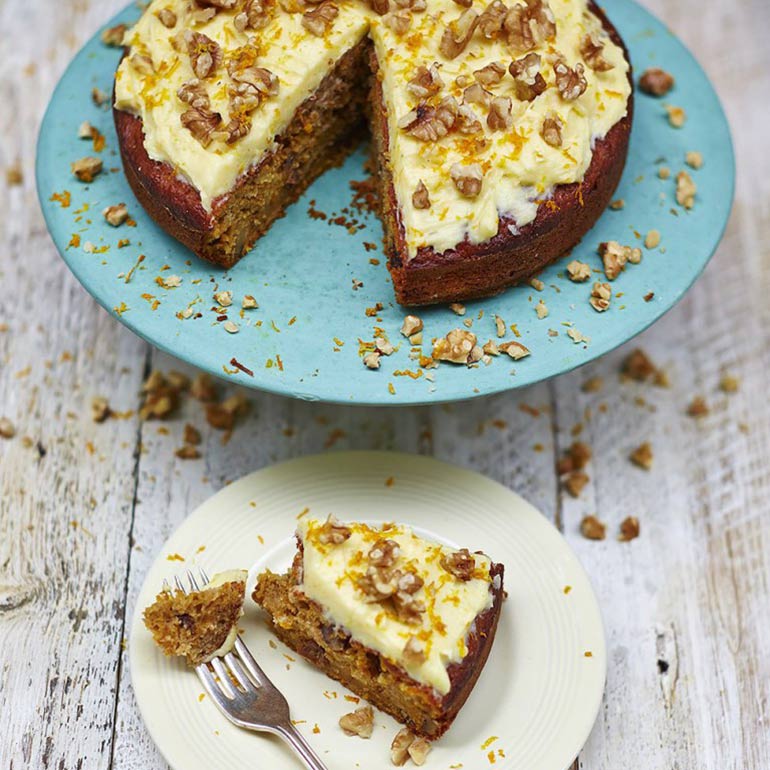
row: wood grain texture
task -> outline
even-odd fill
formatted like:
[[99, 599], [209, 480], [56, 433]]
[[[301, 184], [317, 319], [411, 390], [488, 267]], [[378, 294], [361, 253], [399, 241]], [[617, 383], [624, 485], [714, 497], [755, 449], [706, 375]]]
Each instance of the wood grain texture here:
[[[717, 85], [733, 128], [738, 166], [737, 201], [724, 242], [703, 277], [678, 307], [632, 344], [578, 371], [522, 391], [451, 406], [390, 410], [332, 407], [249, 393], [253, 411], [228, 442], [206, 425], [198, 402], [185, 401], [181, 414], [169, 423], [141, 422], [135, 415], [95, 425], [88, 414], [91, 395], [106, 394], [116, 410], [137, 411], [140, 382], [150, 368], [184, 368], [149, 348], [98, 309], [58, 260], [39, 213], [33, 183], [34, 137], [50, 92], [74, 50], [122, 4], [122, 0], [63, 2], [27, 1], [25, 14], [0, 1], [0, 21], [15, 55], [0, 55], [0, 171], [20, 160], [25, 182], [0, 190], [0, 325], [0, 412], [17, 424], [17, 437], [0, 445], [0, 768], [108, 768], [152, 770], [166, 767], [137, 716], [121, 641], [143, 577], [163, 542], [190, 510], [231, 480], [274, 461], [318, 451], [352, 448], [390, 449], [428, 454], [478, 470], [523, 494], [561, 527], [591, 576], [603, 608], [609, 646], [609, 680], [600, 718], [576, 766], [586, 770], [770, 768], [770, 638], [767, 608], [770, 583], [770, 407], [765, 396], [770, 353], [770, 157], [764, 150], [770, 88], [770, 8], [764, 0], [744, 0], [731, 4], [645, 0], [688, 44]], [[561, 491], [553, 464], [578, 433], [593, 447], [589, 484], [577, 501]], [[619, 382], [620, 360], [638, 344], [670, 374], [670, 388]], [[186, 420], [203, 431], [202, 459], [183, 461], [174, 456]], [[597, 543], [581, 538], [578, 523], [589, 512], [608, 523], [608, 539]], [[654, 448], [653, 468], [647, 472], [628, 463], [628, 453], [645, 440]], [[628, 544], [615, 540], [620, 521], [629, 514], [641, 519], [641, 537]], [[696, 393], [706, 397], [712, 411], [698, 421], [685, 415], [686, 406]], [[725, 395], [717, 387], [724, 370], [740, 377], [740, 392]], [[604, 378], [600, 393], [583, 393], [578, 386], [592, 375]]]

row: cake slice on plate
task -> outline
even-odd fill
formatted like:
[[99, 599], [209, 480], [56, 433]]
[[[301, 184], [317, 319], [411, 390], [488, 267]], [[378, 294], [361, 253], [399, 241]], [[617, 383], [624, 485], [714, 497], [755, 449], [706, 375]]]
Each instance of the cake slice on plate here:
[[290, 570], [284, 575], [268, 571], [259, 576], [252, 598], [267, 612], [273, 630], [282, 641], [328, 675], [408, 727], [415, 734], [434, 740], [448, 729], [476, 683], [492, 647], [503, 599], [503, 568], [484, 554], [455, 550], [417, 536], [408, 526], [389, 523], [377, 526], [360, 523], [342, 523], [331, 517], [325, 521], [302, 518], [297, 531], [298, 548]]
[[237, 637], [237, 623], [243, 612], [247, 574], [246, 570], [230, 570], [215, 575], [201, 590], [189, 593], [179, 591], [164, 590], [156, 597], [156, 601], [145, 610], [143, 619], [146, 627], [152, 634], [155, 642], [167, 656], [185, 656], [189, 665], [194, 666], [207, 662], [215, 657], [224, 655], [232, 649]]

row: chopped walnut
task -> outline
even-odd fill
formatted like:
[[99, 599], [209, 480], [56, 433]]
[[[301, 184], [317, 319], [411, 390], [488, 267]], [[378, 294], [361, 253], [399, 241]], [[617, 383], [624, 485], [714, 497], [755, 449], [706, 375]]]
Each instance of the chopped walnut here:
[[452, 97], [446, 97], [436, 108], [421, 103], [399, 121], [399, 126], [408, 133], [421, 141], [434, 142], [447, 135], [454, 126], [456, 121], [458, 106], [456, 100]]
[[646, 470], [651, 470], [653, 459], [653, 454], [651, 446], [649, 442], [645, 442], [632, 451], [629, 457], [630, 461], [636, 465]]
[[351, 736], [356, 735], [362, 738], [366, 739], [370, 738], [373, 732], [374, 722], [374, 713], [371, 705], [365, 705], [357, 709], [353, 712], [343, 715], [339, 720], [339, 725], [346, 734]]
[[234, 144], [249, 134], [252, 124], [251, 118], [247, 115], [240, 113], [234, 113], [226, 125], [212, 135], [215, 138], [223, 140], [226, 144]]
[[581, 534], [586, 538], [592, 540], [604, 540], [606, 536], [606, 525], [593, 515], [587, 515], [582, 520], [580, 526]]
[[540, 71], [541, 63], [541, 57], [535, 53], [530, 53], [520, 59], [514, 60], [509, 67], [509, 71], [513, 78], [516, 97], [522, 101], [532, 101], [546, 90], [547, 84]]
[[415, 209], [423, 210], [430, 208], [431, 204], [428, 191], [421, 179], [413, 192], [412, 199], [412, 203]]
[[623, 198], [619, 198], [611, 201], [609, 205], [610, 209], [615, 210], [622, 210], [625, 206], [625, 202]]
[[544, 141], [549, 145], [553, 147], [561, 147], [563, 142], [562, 131], [563, 127], [563, 123], [560, 117], [555, 112], [551, 111], [545, 117], [543, 121], [540, 133]]
[[256, 30], [263, 28], [269, 21], [269, 17], [266, 10], [266, 4], [258, 0], [248, 0], [244, 7], [243, 11], [239, 12], [234, 18], [233, 22], [235, 27], [238, 31], [243, 32], [248, 29]]
[[628, 516], [622, 521], [620, 527], [620, 533], [617, 539], [622, 542], [627, 542], [637, 538], [640, 533], [640, 526], [638, 518], [632, 516]]
[[669, 123], [673, 128], [682, 128], [686, 121], [686, 112], [680, 107], [672, 105], [667, 105], [666, 107]]
[[418, 67], [413, 76], [407, 83], [407, 88], [416, 98], [423, 100], [438, 93], [444, 84], [440, 76], [438, 64], [434, 61], [429, 68], [423, 65]]
[[210, 106], [210, 99], [205, 87], [197, 77], [183, 83], [177, 91], [177, 97], [182, 101], [199, 110], [208, 110]]
[[657, 367], [643, 350], [637, 348], [630, 353], [624, 360], [621, 366], [621, 371], [624, 376], [639, 382], [645, 382], [658, 376], [659, 371]]
[[670, 178], [671, 172], [669, 168], [665, 166], [661, 166], [658, 171], [658, 177], [663, 180], [667, 180]]
[[276, 95], [279, 90], [279, 82], [277, 76], [264, 67], [251, 66], [247, 67], [238, 67], [232, 62], [228, 67], [228, 71], [236, 86], [235, 90], [230, 94], [233, 105], [237, 108], [251, 108], [249, 98], [256, 103], [255, 107], [265, 98]]
[[537, 291], [543, 291], [545, 285], [543, 281], [535, 277], [534, 277], [529, 280], [529, 285]]
[[639, 88], [647, 94], [659, 97], [664, 95], [670, 91], [675, 82], [673, 76], [667, 72], [659, 68], [648, 68], [641, 76], [639, 80]]
[[584, 282], [590, 279], [591, 275], [591, 270], [589, 264], [576, 260], [572, 260], [567, 266], [567, 274], [569, 279], [574, 282]]
[[431, 745], [429, 741], [422, 737], [418, 737], [409, 745], [408, 750], [409, 756], [414, 764], [418, 766], [423, 766], [431, 749]]
[[11, 421], [6, 417], [0, 417], [0, 437], [6, 439], [10, 439], [14, 437], [16, 433], [15, 427]]
[[688, 172], [684, 171], [680, 171], [676, 177], [676, 197], [677, 203], [687, 209], [693, 209], [697, 187]]
[[174, 454], [177, 458], [185, 460], [190, 459], [199, 459], [201, 455], [200, 451], [194, 446], [185, 443], [183, 446], [175, 450]]
[[695, 396], [687, 407], [687, 415], [691, 417], [698, 418], [703, 417], [709, 414], [710, 410], [708, 405], [704, 398], [700, 396]]
[[379, 336], [374, 339], [376, 351], [382, 355], [388, 356], [392, 354], [395, 350], [394, 346], [384, 337]]
[[450, 168], [450, 176], [456, 188], [464, 197], [471, 198], [476, 198], [481, 191], [483, 179], [483, 173], [480, 165], [476, 163], [469, 165], [463, 165], [459, 163], [454, 163]]
[[661, 240], [661, 233], [657, 230], [654, 229], [649, 231], [646, 235], [644, 240], [644, 244], [647, 249], [655, 249], [660, 244]]
[[407, 315], [404, 319], [401, 329], [401, 334], [406, 337], [410, 337], [414, 334], [423, 330], [423, 322], [419, 317], [412, 315]]
[[351, 530], [340, 522], [331, 513], [319, 530], [318, 539], [320, 543], [325, 544], [340, 545], [351, 537]]
[[703, 157], [701, 152], [695, 151], [688, 151], [685, 156], [685, 161], [691, 168], [696, 169], [700, 169], [703, 165]]
[[165, 27], [170, 29], [175, 27], [177, 23], [177, 15], [170, 8], [164, 8], [157, 11], [155, 14], [159, 20]]
[[505, 131], [513, 124], [512, 109], [512, 102], [510, 97], [499, 96], [492, 99], [487, 119], [487, 124], [492, 131]]
[[239, 325], [231, 320], [227, 320], [223, 325], [223, 328], [230, 334], [237, 334], [240, 329]]
[[487, 39], [492, 39], [497, 38], [503, 28], [508, 9], [501, 0], [493, 0], [482, 13], [479, 18], [478, 27], [483, 37]]
[[617, 278], [620, 273], [624, 268], [629, 256], [630, 248], [622, 245], [616, 241], [611, 241], [607, 242], [602, 242], [599, 247], [598, 252], [603, 261], [605, 275], [611, 281]]
[[571, 496], [577, 498], [590, 479], [584, 471], [573, 471], [568, 475], [564, 481], [564, 487]]
[[449, 59], [454, 59], [463, 51], [470, 40], [477, 25], [479, 20], [478, 14], [473, 10], [469, 8], [458, 17], [450, 22], [445, 29], [439, 45], [439, 50], [443, 56]]
[[99, 396], [92, 397], [91, 406], [91, 415], [94, 422], [102, 423], [113, 413], [106, 398]]
[[477, 82], [465, 88], [463, 95], [463, 102], [466, 104], [479, 104], [488, 107], [492, 101], [493, 95]]
[[107, 206], [102, 212], [105, 220], [113, 227], [117, 227], [123, 224], [128, 218], [128, 210], [125, 203]]
[[113, 47], [121, 47], [123, 44], [123, 40], [128, 27], [126, 24], [118, 24], [118, 25], [104, 29], [101, 33], [101, 41], [106, 45]]
[[180, 120], [183, 125], [203, 147], [207, 147], [211, 142], [218, 127], [221, 123], [222, 119], [220, 114], [206, 109], [192, 107], [181, 114]]
[[553, 66], [557, 88], [562, 98], [566, 101], [573, 101], [580, 97], [585, 91], [587, 87], [587, 83], [584, 73], [584, 68], [581, 62], [576, 63], [574, 68], [570, 68], [564, 60], [557, 60]]
[[399, 37], [404, 35], [410, 29], [412, 18], [410, 11], [406, 10], [394, 11], [383, 16], [383, 24], [389, 28], [395, 35]]
[[103, 166], [101, 159], [91, 156], [87, 156], [77, 160], [71, 164], [71, 168], [72, 172], [78, 180], [85, 183], [89, 183], [93, 181], [94, 177], [101, 173]]
[[468, 364], [471, 360], [471, 355], [473, 350], [476, 346], [476, 335], [469, 331], [462, 329], [454, 329], [447, 334], [445, 338], [441, 338], [435, 341], [432, 353], [432, 357], [437, 360], [446, 361], [461, 364]]
[[493, 62], [484, 67], [474, 71], [473, 75], [476, 81], [483, 86], [486, 87], [498, 84], [505, 75], [506, 69], [503, 63], [499, 62]]
[[454, 302], [449, 305], [449, 309], [457, 315], [461, 316], [465, 315], [466, 311], [466, 307], [461, 303]]
[[598, 312], [604, 312], [609, 308], [612, 296], [612, 291], [609, 283], [595, 282], [589, 300], [590, 305]]
[[497, 337], [500, 338], [504, 337], [506, 333], [506, 329], [505, 322], [499, 315], [495, 315], [494, 317]]
[[592, 453], [590, 446], [584, 442], [575, 440], [565, 452], [564, 456], [559, 459], [556, 468], [559, 475], [570, 473], [583, 470], [591, 459]]
[[205, 79], [215, 74], [223, 59], [223, 54], [219, 44], [204, 34], [187, 29], [184, 34], [184, 38], [193, 71], [198, 79]]
[[153, 371], [143, 385], [144, 400], [139, 412], [140, 419], [144, 420], [151, 419], [164, 419], [170, 416], [176, 409], [179, 403], [179, 397], [180, 389], [169, 382], [161, 372]]
[[97, 130], [93, 127], [89, 121], [83, 121], [80, 125], [78, 129], [78, 138], [83, 139], [93, 139]]
[[371, 370], [375, 370], [380, 368], [380, 360], [381, 356], [378, 351], [373, 351], [366, 354], [363, 358], [363, 362], [366, 367]]
[[254, 296], [249, 294], [245, 294], [242, 299], [242, 309], [255, 309], [259, 307], [258, 303]]
[[217, 386], [213, 378], [208, 374], [203, 372], [199, 372], [194, 379], [190, 387], [190, 393], [195, 399], [201, 402], [206, 403], [215, 401], [218, 397], [218, 393]]
[[442, 554], [440, 561], [441, 567], [459, 580], [465, 582], [470, 580], [476, 565], [474, 557], [465, 548], [448, 554]]
[[397, 591], [391, 598], [396, 615], [399, 620], [410, 625], [419, 625], [422, 621], [422, 616], [426, 609], [424, 603], [414, 598], [410, 595], [401, 591]]
[[232, 305], [232, 291], [228, 290], [223, 290], [214, 293], [213, 297], [215, 301], [220, 307], [224, 308], [228, 307]]
[[502, 343], [498, 346], [499, 351], [507, 354], [514, 360], [519, 360], [530, 355], [530, 351], [527, 347], [520, 343], [515, 341], [508, 342]]
[[548, 316], [549, 312], [546, 304], [542, 298], [538, 302], [534, 309], [537, 315], [538, 319], [543, 319]]
[[597, 38], [595, 34], [585, 34], [580, 41], [580, 52], [587, 65], [593, 70], [599, 72], [604, 72], [613, 69], [614, 65], [606, 60], [603, 55], [604, 43]]
[[488, 340], [482, 347], [483, 354], [487, 356], [497, 356], [500, 352], [498, 346], [492, 340]]
[[390, 6], [389, 0], [368, 0], [369, 5], [373, 11], [381, 16], [383, 16], [388, 13]]
[[391, 743], [390, 754], [392, 764], [396, 766], [403, 766], [409, 758], [409, 754], [408, 749], [417, 738], [406, 728], [402, 728], [396, 735]]
[[196, 427], [189, 423], [186, 422], [183, 433], [183, 440], [186, 445], [200, 445], [202, 440], [201, 433]]
[[315, 36], [322, 37], [330, 30], [338, 14], [338, 7], [328, 0], [327, 0], [314, 8], [305, 12], [302, 18], [302, 26]]
[[368, 558], [370, 563], [377, 567], [389, 567], [393, 565], [397, 559], [400, 553], [400, 547], [398, 543], [391, 539], [378, 539], [368, 553]]
[[403, 650], [403, 655], [404, 659], [408, 665], [418, 666], [425, 662], [426, 657], [424, 644], [414, 635], [410, 635], [406, 644]]
[[525, 5], [518, 3], [508, 11], [504, 21], [504, 28], [507, 34], [508, 44], [514, 52], [527, 52], [554, 38], [556, 34], [555, 18], [547, 0], [524, 0]]

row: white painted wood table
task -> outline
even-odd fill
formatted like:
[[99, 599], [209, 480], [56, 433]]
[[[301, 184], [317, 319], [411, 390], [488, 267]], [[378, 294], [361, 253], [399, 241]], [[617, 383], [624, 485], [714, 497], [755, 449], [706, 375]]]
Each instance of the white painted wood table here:
[[[191, 509], [229, 481], [276, 460], [331, 448], [395, 449], [429, 454], [479, 470], [525, 495], [560, 527], [589, 571], [602, 604], [609, 642], [609, 676], [599, 719], [577, 765], [588, 770], [770, 768], [770, 416], [767, 393], [770, 362], [770, 156], [767, 138], [770, 121], [770, 6], [766, 1], [645, 0], [691, 47], [717, 86], [733, 128], [738, 162], [737, 200], [726, 236], [714, 260], [684, 301], [636, 342], [576, 372], [518, 392], [447, 407], [384, 410], [332, 407], [254, 393], [252, 414], [226, 444], [204, 423], [199, 404], [192, 402], [170, 423], [144, 422], [137, 417], [139, 387], [150, 369], [177, 367], [106, 315], [69, 274], [46, 233], [34, 191], [34, 145], [39, 121], [56, 80], [77, 48], [122, 5], [123, 0], [0, 0], [0, 170], [21, 162], [23, 184], [0, 186], [0, 413], [14, 421], [17, 436], [0, 442], [0, 767], [4, 770], [102, 768], [150, 770], [165, 767], [139, 719], [129, 681], [123, 640], [142, 578], [163, 541]], [[578, 500], [564, 495], [554, 471], [555, 460], [570, 443], [577, 424], [594, 451], [589, 485]], [[618, 381], [619, 361], [638, 343], [667, 370], [672, 384], [668, 389]], [[187, 419], [204, 429], [203, 460], [185, 461], [173, 456]], [[99, 394], [131, 417], [95, 424], [90, 417], [90, 399]], [[609, 524], [610, 538], [589, 542], [579, 534], [579, 520], [592, 511]], [[650, 440], [655, 463], [648, 473], [628, 463], [629, 450]], [[638, 516], [642, 535], [630, 544], [613, 537], [622, 518]], [[686, 406], [696, 393], [707, 398], [711, 413], [697, 421], [685, 415]], [[717, 388], [723, 370], [740, 378], [740, 391], [729, 396]], [[602, 376], [606, 385], [596, 394], [579, 389], [589, 376]]]

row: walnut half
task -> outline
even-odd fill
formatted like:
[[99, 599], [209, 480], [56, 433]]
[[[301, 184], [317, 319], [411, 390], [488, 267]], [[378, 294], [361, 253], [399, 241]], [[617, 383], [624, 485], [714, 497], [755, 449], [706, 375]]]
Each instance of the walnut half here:
[[573, 101], [580, 97], [586, 90], [587, 84], [582, 63], [576, 63], [574, 68], [571, 68], [561, 59], [553, 64], [557, 88], [562, 98], [566, 101]]
[[456, 188], [464, 197], [471, 198], [476, 198], [480, 194], [483, 181], [483, 172], [481, 166], [476, 163], [468, 165], [463, 165], [459, 163], [454, 163], [450, 168], [450, 176]]
[[442, 567], [460, 581], [466, 582], [471, 579], [475, 566], [475, 560], [466, 548], [448, 554], [442, 554], [440, 561]]
[[374, 722], [374, 713], [371, 705], [366, 705], [358, 708], [353, 712], [343, 715], [339, 720], [339, 725], [346, 734], [351, 736], [356, 735], [362, 738], [366, 739], [370, 738], [373, 732]]
[[448, 59], [454, 59], [464, 50], [471, 38], [479, 21], [479, 16], [475, 11], [469, 8], [459, 17], [451, 21], [445, 29], [440, 42], [439, 47], [441, 54]]

